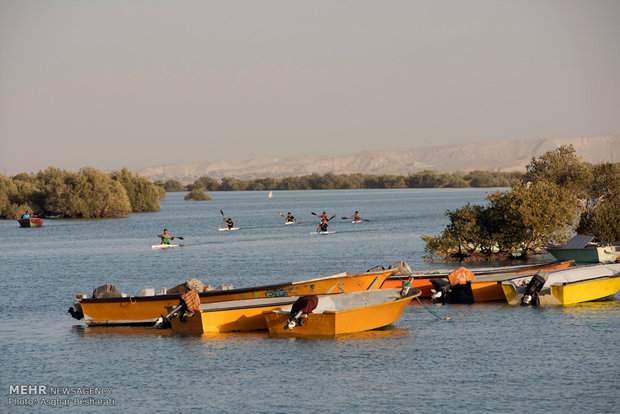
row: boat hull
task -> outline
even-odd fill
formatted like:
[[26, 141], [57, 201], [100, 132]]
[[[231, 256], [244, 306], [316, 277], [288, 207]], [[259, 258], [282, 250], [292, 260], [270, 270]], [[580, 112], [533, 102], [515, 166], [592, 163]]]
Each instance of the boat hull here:
[[554, 284], [550, 286], [550, 293], [563, 305], [569, 305], [588, 301], [592, 301], [608, 297], [613, 295], [620, 291], [620, 276], [614, 277], [606, 277], [598, 279], [575, 283], [559, 284]]
[[[540, 270], [555, 270], [569, 268], [574, 262], [572, 261], [546, 263], [541, 265], [521, 266], [516, 266], [512, 271], [510, 267], [506, 267], [498, 268], [498, 272], [491, 268], [482, 269], [478, 270], [472, 269], [477, 279], [470, 282], [473, 296], [475, 302], [498, 301], [503, 301], [505, 298], [504, 293], [498, 282], [512, 277], [521, 276], [532, 274]], [[432, 279], [448, 278], [449, 271], [434, 274], [413, 275], [412, 282], [412, 287], [421, 291], [420, 297], [429, 298], [432, 294]], [[403, 277], [391, 276], [384, 283], [382, 288], [396, 288], [402, 286]]]
[[171, 320], [171, 327], [175, 332], [187, 335], [200, 335], [206, 333], [241, 332], [246, 331], [267, 330], [267, 324], [262, 314], [263, 312], [294, 303], [300, 296], [292, 296], [290, 297], [249, 299], [233, 301], [227, 301], [201, 304], [201, 308], [182, 321], [177, 317]]
[[[310, 313], [303, 326], [296, 326], [292, 329], [284, 329], [290, 316], [289, 312], [277, 310], [263, 312], [270, 334], [278, 336], [298, 336], [331, 337], [343, 334], [359, 332], [385, 327], [393, 323], [399, 319], [412, 298], [419, 296], [420, 292], [414, 289], [410, 289], [410, 294], [404, 297], [400, 297], [400, 289], [391, 289], [392, 297], [384, 302], [342, 310], [326, 310], [321, 313]], [[349, 295], [372, 295], [377, 292], [357, 292]]]
[[[380, 272], [370, 272], [351, 276], [346, 273], [320, 278], [303, 281], [240, 289], [235, 289], [219, 291], [200, 292], [200, 303], [206, 303], [244, 299], [299, 296], [313, 294], [340, 293], [371, 289], [378, 289], [389, 275], [394, 274], [394, 269]], [[180, 297], [179, 293], [174, 295], [140, 296], [94, 299], [94, 298], [79, 300], [87, 325], [145, 325], [154, 324], [160, 316], [167, 314], [167, 308], [178, 304]]]
[[43, 227], [43, 219], [41, 218], [30, 218], [28, 219], [19, 219], [18, 221], [20, 225], [20, 227], [29, 228]]
[[600, 246], [596, 247], [589, 247], [576, 249], [552, 248], [545, 249], [558, 260], [573, 260], [578, 263], [610, 263], [616, 261], [620, 255], [614, 246]]
[[[600, 264], [576, 267], [571, 269], [557, 271], [549, 274], [546, 281], [538, 295], [540, 305], [565, 305], [601, 299], [616, 294], [620, 288], [620, 264]], [[520, 305], [526, 286], [531, 278], [530, 276], [508, 280], [500, 283], [507, 301], [510, 305]]]

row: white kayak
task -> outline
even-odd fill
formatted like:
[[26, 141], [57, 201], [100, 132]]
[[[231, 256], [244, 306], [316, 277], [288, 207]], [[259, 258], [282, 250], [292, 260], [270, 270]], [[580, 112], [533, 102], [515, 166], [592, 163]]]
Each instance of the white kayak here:
[[176, 247], [177, 247], [181, 246], [177, 244], [166, 244], [162, 243], [160, 244], [152, 245], [152, 249], [164, 249]]
[[309, 234], [320, 235], [325, 235], [337, 233], [334, 231], [320, 231], [318, 232], [312, 232]]
[[295, 224], [296, 222], [290, 221], [291, 222], [286, 222], [283, 224], [288, 225]]
[[361, 220], [354, 220], [350, 222], [354, 224], [356, 223], [360, 223], [363, 221]]
[[238, 230], [241, 228], [237, 227], [227, 228], [229, 227], [225, 228], [220, 228], [217, 230], [222, 231], [229, 231]]

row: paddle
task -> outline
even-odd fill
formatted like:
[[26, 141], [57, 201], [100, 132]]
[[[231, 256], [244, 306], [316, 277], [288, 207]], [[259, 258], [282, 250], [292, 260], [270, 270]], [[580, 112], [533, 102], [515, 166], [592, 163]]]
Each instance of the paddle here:
[[[345, 216], [341, 217], [341, 219], [346, 220], [353, 219], [350, 217], [343, 217]], [[366, 219], [361, 219], [361, 221], [370, 222], [370, 220]], [[354, 218], [353, 220], [355, 220]]]
[[[182, 236], [170, 236], [170, 240], [178, 239], [183, 240], [184, 240], [184, 237]], [[157, 237], [162, 239], [163, 241], [163, 235], [158, 235]]]
[[319, 216], [313, 212], [311, 212], [312, 215], [317, 216]]
[[336, 218], [336, 215], [333, 215], [332, 217], [327, 220], [328, 221], [332, 220], [335, 216]]

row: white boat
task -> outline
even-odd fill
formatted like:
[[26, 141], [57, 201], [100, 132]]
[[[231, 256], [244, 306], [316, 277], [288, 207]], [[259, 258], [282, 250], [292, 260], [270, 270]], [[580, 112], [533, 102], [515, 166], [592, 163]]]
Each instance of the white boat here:
[[220, 228], [217, 230], [222, 231], [231, 231], [238, 230], [241, 228], [237, 227], [233, 227], [231, 228], [225, 227], [227, 228]]
[[317, 232], [312, 232], [309, 234], [316, 235], [324, 235], [333, 234], [337, 232], [335, 231], [321, 231]]
[[166, 249], [171, 248], [178, 247], [181, 245], [175, 244], [166, 244], [162, 243], [160, 244], [152, 245], [152, 249]]
[[288, 221], [284, 223], [286, 224], [284, 225], [288, 225], [295, 224], [295, 222], [293, 221]]
[[523, 277], [502, 281], [501, 285], [508, 303], [512, 305], [529, 305], [534, 301], [541, 305], [565, 305], [605, 298], [616, 294], [620, 289], [620, 263], [613, 264], [598, 264], [574, 267], [555, 271], [542, 271], [532, 276]]
[[268, 198], [273, 198], [273, 193], [271, 190], [268, 194]]

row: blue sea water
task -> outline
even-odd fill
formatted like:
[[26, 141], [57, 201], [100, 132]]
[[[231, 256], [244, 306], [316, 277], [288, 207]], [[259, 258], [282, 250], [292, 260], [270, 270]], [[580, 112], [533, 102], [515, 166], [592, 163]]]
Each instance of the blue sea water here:
[[[286, 413], [327, 412], [361, 413], [431, 412], [543, 412], [547, 413], [620, 412], [619, 337], [620, 299], [561, 307], [533, 308], [509, 307], [502, 303], [432, 306], [432, 311], [451, 320], [439, 320], [418, 305], [409, 306], [400, 320], [387, 328], [329, 339], [280, 339], [262, 333], [222, 334], [191, 337], [136, 327], [87, 327], [66, 313], [76, 293], [91, 294], [95, 287], [110, 282], [127, 294], [137, 294], [146, 286], [169, 288], [195, 276], [209, 285], [231, 284], [242, 287], [319, 277], [345, 271], [356, 273], [404, 259], [414, 269], [457, 267], [456, 263], [425, 263], [421, 234], [438, 234], [448, 222], [443, 212], [470, 203], [484, 203], [485, 189], [404, 189], [396, 190], [275, 191], [272, 199], [264, 192], [215, 192], [209, 202], [184, 201], [182, 193], [170, 193], [158, 213], [131, 214], [128, 218], [100, 220], [46, 220], [43, 229], [21, 229], [16, 221], [1, 221], [0, 275], [3, 292], [0, 301], [0, 394], [0, 412], [141, 412]], [[181, 249], [151, 250], [163, 228], [184, 239]], [[331, 236], [312, 235], [318, 220], [309, 212], [323, 213], [336, 216], [330, 223]], [[16, 394], [19, 385], [44, 386], [48, 394]], [[220, 209], [241, 228], [235, 232], [219, 232], [223, 224]], [[369, 221], [354, 225], [340, 216], [351, 216], [356, 209]], [[299, 223], [286, 227], [280, 214], [291, 211]], [[54, 387], [72, 387], [57, 396], [48, 393]], [[41, 404], [42, 400], [68, 405], [59, 408]], [[37, 399], [34, 406], [17, 405]], [[104, 394], [75, 394], [84, 391]]]

